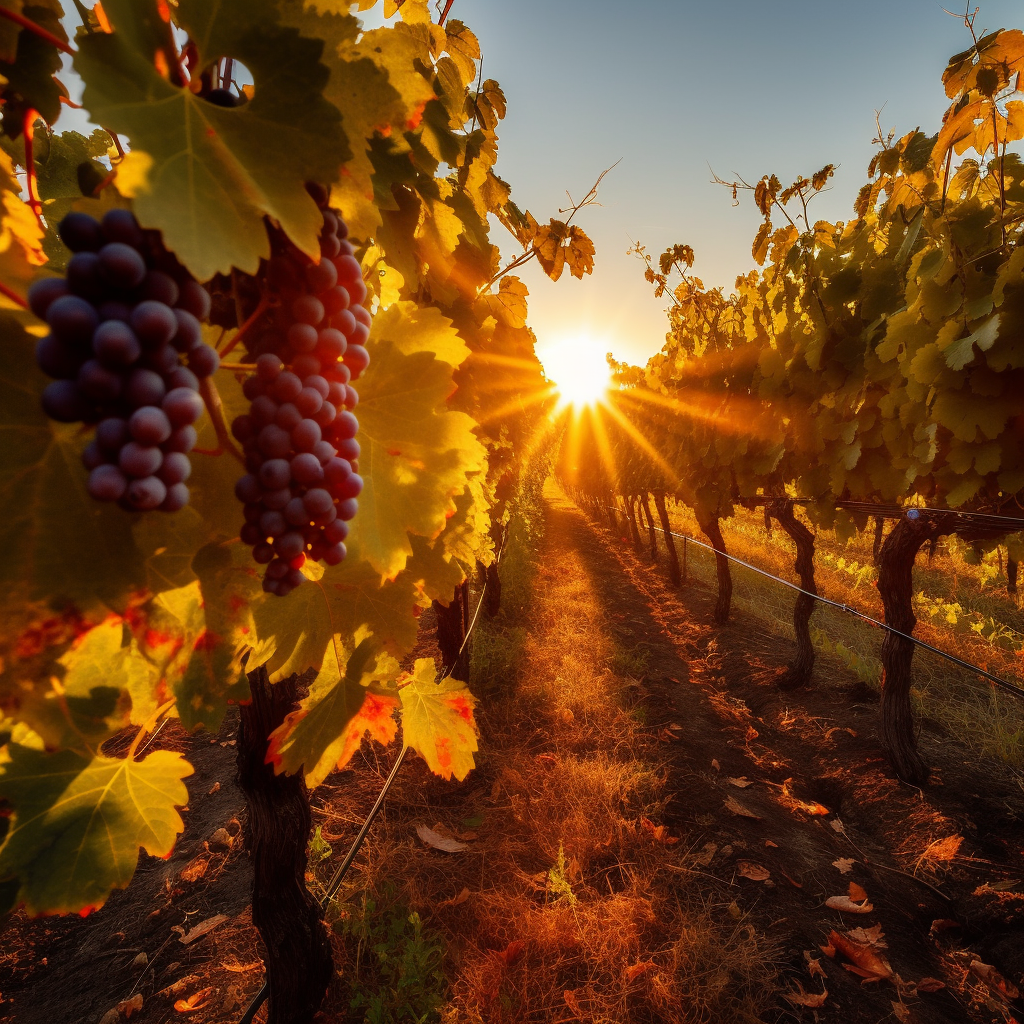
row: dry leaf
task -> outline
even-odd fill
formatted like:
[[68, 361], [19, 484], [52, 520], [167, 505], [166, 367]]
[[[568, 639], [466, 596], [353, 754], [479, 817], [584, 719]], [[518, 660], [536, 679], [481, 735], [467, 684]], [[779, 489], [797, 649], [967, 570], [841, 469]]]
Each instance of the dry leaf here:
[[752, 726], [748, 726], [746, 733], [745, 740], [747, 744], [748, 744], [758, 737], [759, 735], [758, 731]]
[[830, 824], [831, 828], [838, 833], [844, 833], [844, 825], [840, 819], [836, 818]]
[[897, 1019], [905, 1024], [910, 1021], [910, 1011], [908, 1007], [901, 1002], [890, 1000], [893, 1010], [893, 1014]]
[[232, 963], [222, 962], [221, 967], [226, 970], [233, 973], [246, 973], [255, 970], [264, 966], [261, 961], [244, 964], [236, 960]]
[[734, 899], [730, 904], [726, 910], [733, 919], [738, 920], [743, 917], [742, 911], [737, 902]]
[[179, 1012], [184, 1013], [188, 1013], [195, 1012], [204, 1008], [207, 1004], [211, 995], [214, 991], [212, 987], [207, 987], [196, 992], [185, 999], [179, 999], [174, 1004], [174, 1009]]
[[734, 798], [730, 796], [725, 801], [724, 806], [734, 814], [748, 818], [760, 820], [760, 816], [747, 808]]
[[627, 981], [632, 982], [638, 977], [650, 970], [656, 968], [656, 964], [651, 961], [644, 961], [628, 966], [625, 970]]
[[931, 925], [929, 933], [933, 937], [949, 929], [956, 929], [961, 927], [960, 923], [954, 920], [948, 919], [934, 919]]
[[421, 840], [429, 846], [444, 852], [455, 853], [468, 849], [467, 845], [441, 835], [424, 825], [416, 825], [416, 831]]
[[179, 941], [183, 944], [189, 944], [205, 935], [228, 919], [228, 915], [219, 914], [211, 917], [198, 924], [186, 934], [180, 926], [173, 926], [171, 930], [179, 932]]
[[765, 840], [765, 847], [778, 848], [778, 844], [773, 841], [769, 840]]
[[782, 993], [783, 997], [793, 1004], [811, 1008], [820, 1008], [828, 997], [828, 990], [824, 988], [821, 994], [808, 993], [804, 990], [802, 985], [799, 980], [794, 979], [794, 983], [796, 987], [796, 991], [789, 990]]
[[837, 952], [835, 947], [830, 941], [828, 944], [819, 946], [819, 947], [824, 954], [830, 958], [834, 958]]
[[1010, 1001], [1018, 999], [1020, 995], [1018, 988], [1004, 977], [993, 967], [975, 959], [970, 965], [969, 970], [985, 983], [992, 991], [1006, 1000]]
[[204, 876], [209, 864], [209, 858], [202, 856], [195, 858], [186, 865], [182, 870], [179, 877], [186, 882], [192, 882], [196, 881]]
[[571, 1011], [579, 1017], [584, 1016], [578, 1002], [575, 990], [564, 990], [563, 995], [564, 1001]]
[[835, 896], [825, 900], [825, 905], [830, 908], [839, 911], [851, 913], [862, 914], [873, 912], [873, 905], [867, 902], [859, 904], [855, 903], [847, 896]]
[[445, 907], [459, 905], [465, 902], [469, 897], [471, 891], [465, 886], [458, 895], [442, 902], [437, 907]]
[[887, 944], [884, 940], [884, 933], [880, 924], [867, 928], [855, 928], [847, 930], [846, 935], [852, 940], [859, 943], [881, 949], [887, 948]]
[[700, 854], [694, 857], [693, 863], [700, 867], [707, 867], [711, 862], [718, 848], [716, 843], [709, 842], [704, 845]]
[[868, 895], [865, 889], [855, 882], [850, 882], [848, 891], [850, 899], [857, 902], [862, 902], [868, 900]]
[[662, 825], [657, 826], [646, 817], [642, 815], [641, 820], [642, 827], [658, 842], [665, 845], [672, 845], [680, 841], [678, 837], [671, 837], [668, 833], [668, 826]]
[[147, 953], [143, 951], [136, 956], [132, 962], [132, 967], [146, 967], [150, 961]]
[[928, 860], [946, 862], [954, 860], [964, 840], [962, 836], [954, 835], [932, 843], [927, 848], [918, 861]]
[[717, 759], [713, 759], [711, 763], [713, 768], [717, 771], [720, 771], [720, 764]]
[[737, 873], [741, 876], [754, 881], [765, 881], [771, 877], [770, 873], [766, 868], [754, 862], [743, 860], [737, 861]]
[[116, 1010], [126, 1018], [130, 1018], [134, 1012], [141, 1011], [144, 1001], [142, 993], [135, 993], [132, 997], [117, 1004]]
[[745, 777], [734, 778], [729, 776], [728, 782], [734, 786], [741, 788], [746, 788], [754, 784]]
[[852, 962], [843, 966], [848, 970], [859, 975], [867, 982], [884, 980], [892, 977], [892, 970], [888, 963], [869, 945], [859, 943], [832, 929], [828, 937], [830, 944]]
[[[185, 976], [161, 990], [157, 993], [160, 997], [169, 998], [179, 995], [193, 984], [200, 980], [199, 975], [191, 974]], [[179, 965], [173, 965], [167, 970], [169, 972]]]
[[856, 862], [855, 860], [848, 858], [840, 858], [832, 863], [832, 866], [836, 867], [840, 873], [845, 875], [851, 871]]
[[525, 943], [520, 940], [514, 940], [502, 951], [494, 951], [493, 955], [507, 967], [510, 967], [519, 957], [525, 948]]
[[935, 992], [945, 988], [945, 983], [938, 979], [930, 977], [925, 977], [920, 980], [916, 986], [918, 992]]
[[826, 974], [820, 963], [820, 960], [812, 956], [810, 951], [804, 951], [803, 954], [808, 967], [808, 971], [811, 977], [820, 977], [825, 978]]

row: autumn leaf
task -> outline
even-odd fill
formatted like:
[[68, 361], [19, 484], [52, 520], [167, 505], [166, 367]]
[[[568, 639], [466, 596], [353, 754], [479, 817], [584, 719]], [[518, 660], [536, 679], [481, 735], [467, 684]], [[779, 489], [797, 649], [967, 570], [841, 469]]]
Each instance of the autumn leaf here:
[[865, 889], [855, 882], [851, 882], [849, 885], [848, 891], [850, 899], [857, 902], [862, 902], [868, 900], [868, 895]]
[[806, 992], [799, 980], [794, 979], [795, 990], [784, 991], [782, 994], [785, 999], [793, 1004], [810, 1008], [817, 1008], [822, 1006], [828, 997], [828, 990], [824, 988], [820, 994]]
[[729, 811], [736, 815], [756, 820], [760, 820], [760, 816], [750, 810], [734, 798], [730, 796], [725, 800], [724, 805]]
[[210, 998], [214, 991], [213, 987], [207, 987], [200, 990], [184, 999], [179, 999], [175, 1001], [174, 1008], [177, 1012], [184, 1013], [190, 1013], [195, 1012], [206, 1007]]
[[443, 836], [424, 825], [416, 825], [416, 831], [421, 840], [427, 845], [438, 850], [449, 853], [456, 853], [461, 852], [469, 848], [467, 844], [459, 842], [449, 837]]
[[980, 979], [988, 986], [990, 990], [1004, 1000], [1009, 1001], [1017, 1000], [1020, 996], [1020, 991], [1014, 984], [1002, 976], [995, 968], [975, 959], [970, 965], [970, 972]]
[[770, 872], [765, 868], [757, 863], [745, 860], [739, 860], [737, 863], [737, 873], [741, 876], [754, 881], [766, 881], [771, 877]]
[[754, 784], [745, 777], [734, 778], [730, 777], [728, 780], [730, 784], [739, 788], [746, 788]]
[[931, 977], [926, 977], [917, 982], [916, 987], [918, 992], [934, 992], [942, 990], [946, 987], [945, 983], [938, 979]]
[[852, 869], [856, 862], [855, 860], [848, 858], [840, 858], [837, 860], [832, 862], [832, 866], [836, 867], [842, 875], [848, 874]]
[[832, 930], [828, 937], [830, 946], [845, 956], [852, 963], [842, 965], [847, 969], [863, 978], [865, 983], [889, 979], [893, 976], [892, 968], [875, 950], [872, 946], [856, 942], [840, 932]]
[[144, 1002], [144, 998], [142, 993], [135, 993], [133, 996], [117, 1004], [116, 1010], [127, 1019], [131, 1017], [135, 1013], [142, 1010]]
[[847, 896], [834, 896], [829, 898], [825, 901], [825, 905], [833, 909], [843, 912], [859, 914], [869, 913], [873, 911], [873, 905], [867, 902], [861, 903], [855, 903]]
[[668, 826], [664, 825], [656, 825], [643, 815], [640, 820], [642, 828], [647, 832], [658, 842], [665, 845], [671, 845], [680, 841], [678, 837], [671, 837], [668, 833]]

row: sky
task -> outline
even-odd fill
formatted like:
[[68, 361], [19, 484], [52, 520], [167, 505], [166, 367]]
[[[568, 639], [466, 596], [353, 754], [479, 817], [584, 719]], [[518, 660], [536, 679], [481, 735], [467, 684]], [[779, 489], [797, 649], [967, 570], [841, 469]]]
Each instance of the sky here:
[[[817, 218], [846, 221], [874, 150], [875, 110], [880, 109], [883, 130], [936, 132], [947, 103], [940, 78], [949, 56], [971, 45], [962, 18], [950, 17], [936, 0], [628, 0], [514, 0], [455, 0], [449, 17], [462, 19], [480, 39], [484, 77], [498, 79], [508, 100], [508, 114], [499, 127], [498, 173], [512, 186], [512, 199], [543, 223], [586, 193], [602, 171], [620, 161], [601, 183], [599, 203], [576, 216], [597, 247], [593, 275], [550, 282], [534, 262], [519, 272], [530, 290], [530, 323], [538, 337], [538, 354], [569, 343], [641, 365], [664, 344], [666, 300], [655, 298], [637, 258], [626, 254], [634, 240], [643, 243], [655, 259], [669, 244], [688, 243], [696, 250], [695, 272], [708, 286], [726, 286], [754, 266], [749, 249], [760, 219], [748, 193], [734, 209], [729, 191], [711, 183], [711, 168], [725, 179], [738, 175], [751, 182], [773, 172], [786, 184], [831, 162], [838, 165], [829, 192], [818, 197], [811, 209]], [[1021, 0], [983, 0], [975, 29], [1024, 28]], [[495, 221], [493, 237], [509, 259], [520, 250]]]

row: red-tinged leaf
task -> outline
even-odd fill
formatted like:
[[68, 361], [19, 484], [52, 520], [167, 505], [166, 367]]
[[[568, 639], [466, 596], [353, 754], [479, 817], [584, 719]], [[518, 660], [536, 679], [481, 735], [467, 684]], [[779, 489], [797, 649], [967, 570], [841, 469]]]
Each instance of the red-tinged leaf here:
[[846, 936], [853, 941], [858, 943], [880, 949], [887, 948], [887, 944], [884, 940], [884, 933], [880, 924], [867, 928], [853, 928], [846, 931]]
[[755, 881], [765, 881], [770, 879], [771, 875], [770, 871], [761, 865], [751, 861], [743, 860], [737, 861], [737, 873], [742, 877]]
[[512, 940], [503, 951], [494, 951], [492, 955], [506, 967], [510, 967], [521, 955], [525, 949], [525, 943], [521, 940]]
[[734, 778], [730, 777], [728, 781], [730, 784], [739, 788], [746, 788], [754, 784], [745, 777]]
[[357, 750], [365, 732], [385, 745], [393, 740], [397, 729], [393, 714], [398, 704], [397, 698], [368, 691], [368, 685], [389, 681], [397, 674], [398, 666], [394, 659], [380, 653], [372, 637], [364, 637], [349, 655], [340, 645], [331, 647], [309, 694], [271, 735], [266, 758], [278, 773], [304, 770], [307, 786], [317, 786], [335, 766], [343, 767]]
[[417, 659], [413, 670], [399, 679], [404, 744], [418, 751], [434, 773], [446, 779], [455, 778], [461, 781], [475, 765], [473, 754], [477, 749], [477, 731], [473, 712], [476, 702], [464, 683], [450, 677], [437, 681], [433, 659]]
[[133, 1014], [142, 1010], [144, 1002], [144, 998], [142, 993], [137, 993], [129, 998], [117, 1004], [116, 1010], [126, 1019], [130, 1018]]
[[425, 844], [443, 852], [454, 853], [462, 852], [469, 848], [466, 844], [440, 834], [424, 825], [417, 825], [416, 830], [419, 837]]
[[952, 929], [958, 929], [962, 927], [960, 923], [951, 919], [936, 919], [931, 923], [929, 934], [934, 937], [945, 931]]
[[863, 902], [868, 899], [868, 895], [865, 889], [856, 882], [850, 882], [848, 890], [850, 899], [856, 902]]
[[858, 914], [864, 914], [873, 912], [873, 905], [867, 902], [861, 903], [855, 903], [847, 896], [835, 896], [829, 898], [825, 901], [825, 905], [832, 909], [842, 912]]
[[840, 858], [832, 863], [832, 866], [836, 867], [841, 874], [848, 874], [856, 862], [855, 860], [848, 858]]
[[668, 826], [664, 825], [656, 825], [643, 815], [640, 820], [643, 829], [650, 834], [655, 841], [664, 845], [672, 845], [680, 841], [678, 837], [673, 837], [669, 835]]
[[852, 962], [844, 967], [868, 981], [886, 980], [893, 976], [892, 970], [888, 963], [869, 945], [862, 944], [854, 941], [842, 933], [832, 930], [828, 936], [829, 944]]
[[820, 960], [812, 956], [810, 951], [804, 951], [804, 957], [808, 967], [808, 973], [813, 977], [820, 977], [825, 978], [826, 974], [821, 965]]
[[222, 914], [217, 914], [197, 924], [187, 932], [177, 927], [171, 930], [176, 930], [180, 931], [179, 942], [183, 944], [188, 945], [204, 936], [222, 924], [229, 919], [228, 915]]
[[742, 804], [734, 798], [730, 796], [725, 801], [724, 806], [731, 812], [736, 815], [756, 820], [760, 820], [760, 816]]
[[184, 999], [179, 999], [174, 1002], [174, 1009], [180, 1013], [193, 1013], [206, 1007], [214, 991], [213, 987], [206, 987], [196, 992]]
[[1018, 987], [1002, 976], [995, 968], [975, 959], [970, 965], [970, 971], [987, 985], [989, 989], [1001, 998], [1008, 1001], [1016, 1000], [1021, 996]]
[[916, 987], [918, 992], [935, 992], [944, 989], [946, 986], [944, 982], [938, 979], [931, 977], [926, 977], [917, 982]]

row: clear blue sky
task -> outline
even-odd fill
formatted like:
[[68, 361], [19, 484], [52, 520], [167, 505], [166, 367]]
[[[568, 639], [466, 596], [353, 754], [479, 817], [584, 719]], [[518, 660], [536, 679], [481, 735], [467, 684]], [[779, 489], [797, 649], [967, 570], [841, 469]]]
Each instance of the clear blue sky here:
[[[513, 185], [513, 199], [544, 220], [566, 205], [565, 189], [579, 198], [604, 168], [623, 158], [601, 186], [601, 207], [583, 211], [580, 221], [598, 247], [594, 274], [582, 282], [565, 277], [553, 285], [535, 267], [523, 273], [531, 293], [530, 316], [542, 356], [544, 344], [565, 333], [588, 332], [620, 358], [642, 363], [664, 343], [664, 301], [655, 300], [636, 259], [625, 254], [631, 239], [639, 239], [656, 255], [674, 241], [690, 243], [697, 252], [696, 271], [706, 284], [727, 285], [753, 266], [749, 248], [759, 220], [750, 197], [736, 210], [727, 191], [710, 183], [709, 163], [723, 178], [738, 172], [749, 182], [774, 171], [785, 184], [830, 162], [840, 165], [829, 192], [812, 207], [818, 217], [847, 220], [873, 151], [874, 110], [881, 107], [883, 129], [937, 131], [947, 103], [940, 78], [949, 56], [971, 45], [966, 29], [934, 0], [735, 0], [697, 3], [690, 0], [515, 0], [455, 0], [451, 16], [463, 19], [481, 38], [485, 76], [498, 79], [508, 98], [508, 115], [500, 129], [498, 173]], [[1024, 28], [1024, 9], [1019, 0], [982, 0], [976, 28]]]
[[[963, 22], [944, 13], [938, 0], [627, 0], [455, 0], [450, 16], [464, 20], [480, 37], [485, 76], [498, 79], [508, 99], [508, 115], [500, 127], [499, 174], [513, 186], [513, 199], [543, 221], [567, 205], [566, 192], [581, 198], [602, 170], [622, 159], [601, 185], [600, 206], [583, 211], [579, 221], [597, 245], [595, 273], [581, 282], [566, 275], [553, 285], [534, 264], [522, 271], [530, 291], [530, 323], [538, 335], [539, 351], [568, 334], [641, 365], [663, 345], [665, 301], [654, 299], [637, 260], [625, 254], [631, 239], [643, 242], [655, 257], [672, 242], [688, 242], [697, 252], [696, 272], [709, 285], [728, 285], [753, 265], [749, 248], [759, 220], [749, 196], [735, 209], [728, 191], [710, 183], [709, 165], [724, 178], [737, 173], [749, 181], [774, 172], [786, 183], [831, 162], [839, 166], [829, 191], [812, 207], [819, 218], [847, 220], [873, 151], [874, 109], [882, 108], [882, 129], [937, 131], [947, 102], [939, 79], [949, 56], [971, 44]], [[976, 28], [1024, 28], [1021, 0], [982, 0]], [[494, 236], [508, 256], [515, 255], [515, 242], [496, 224]], [[79, 127], [67, 115], [58, 127]]]

